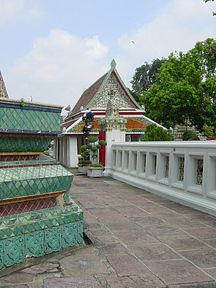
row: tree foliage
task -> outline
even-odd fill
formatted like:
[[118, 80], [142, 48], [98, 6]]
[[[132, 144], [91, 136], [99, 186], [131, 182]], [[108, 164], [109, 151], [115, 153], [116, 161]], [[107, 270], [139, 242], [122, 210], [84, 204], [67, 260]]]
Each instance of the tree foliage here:
[[[214, 2], [214, 0], [203, 0], [205, 3], [210, 2]], [[216, 12], [213, 12], [213, 16], [216, 16]]]
[[135, 73], [131, 82], [132, 86], [131, 94], [132, 94], [137, 101], [139, 101], [139, 97], [150, 88], [153, 83], [155, 82], [157, 73], [158, 73], [159, 69], [161, 66], [165, 61], [165, 59], [156, 59], [150, 64], [146, 62], [141, 66], [137, 68], [136, 69]]
[[202, 129], [203, 125], [206, 124], [210, 126], [216, 127], [216, 41], [213, 39], [207, 39], [206, 41], [197, 43], [194, 48], [185, 53], [180, 52], [171, 53], [166, 61], [161, 65], [156, 79], [147, 92], [143, 94], [140, 100], [145, 105], [147, 116], [164, 125], [167, 127], [173, 127], [177, 124], [185, 124], [186, 122], [196, 126], [198, 129]]
[[149, 125], [148, 125], [145, 130], [145, 134], [143, 136], [142, 141], [172, 141], [173, 139], [172, 135], [166, 130], [161, 127], [157, 126], [153, 124]]

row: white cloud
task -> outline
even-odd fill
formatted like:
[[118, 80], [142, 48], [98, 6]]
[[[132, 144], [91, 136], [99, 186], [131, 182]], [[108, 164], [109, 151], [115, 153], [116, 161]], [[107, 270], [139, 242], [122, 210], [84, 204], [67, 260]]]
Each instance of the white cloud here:
[[192, 48], [196, 42], [204, 40], [209, 37], [216, 37], [216, 19], [212, 15], [213, 7], [200, 0], [171, 0], [160, 12], [160, 14], [148, 24], [141, 27], [136, 31], [134, 33], [122, 35], [119, 39], [119, 45], [121, 53], [117, 58], [117, 62], [119, 66], [120, 73], [122, 70], [123, 77], [129, 82], [134, 74], [135, 68], [141, 66], [146, 61], [151, 61], [156, 58], [167, 57], [172, 51], [186, 51]]
[[24, 98], [28, 101], [32, 95], [33, 101], [48, 103], [59, 104], [64, 106], [70, 104], [74, 105], [79, 98], [82, 92], [108, 69], [109, 62], [106, 58], [108, 52], [108, 48], [100, 42], [99, 38], [95, 36], [88, 38], [79, 38], [64, 31], [55, 29], [51, 31], [47, 37], [39, 38], [35, 40], [31, 51], [26, 55], [17, 61], [14, 67], [11, 68], [9, 79], [13, 79], [13, 83], [8, 83], [10, 88], [10, 98]]
[[[11, 98], [24, 98], [28, 101], [32, 95], [34, 101], [57, 104], [66, 106], [69, 104], [74, 105], [84, 90], [109, 69], [110, 60], [108, 53], [111, 49], [102, 43], [98, 36], [94, 36], [86, 38], [80, 38], [62, 30], [54, 29], [45, 37], [37, 38], [34, 42], [31, 51], [18, 60], [8, 73], [7, 85], [9, 88], [9, 94]], [[197, 41], [201, 41], [207, 38], [216, 36], [215, 24], [216, 19], [212, 15], [213, 6], [205, 3], [201, 0], [170, 0], [153, 20], [141, 27], [135, 32], [122, 35], [118, 40], [118, 54], [115, 55], [115, 47], [111, 52], [117, 63], [117, 69], [128, 87], [136, 68], [140, 66], [146, 61], [151, 61], [158, 57], [167, 57], [171, 51], [186, 51], [194, 46]], [[15, 0], [14, 2], [20, 3], [25, 2], [24, 0]], [[0, 0], [6, 2], [9, 0]]]
[[0, 0], [0, 27], [4, 27], [7, 24], [13, 22], [15, 23], [18, 20], [28, 20], [40, 17], [42, 13], [34, 4], [31, 4], [31, 1], [23, 0]]

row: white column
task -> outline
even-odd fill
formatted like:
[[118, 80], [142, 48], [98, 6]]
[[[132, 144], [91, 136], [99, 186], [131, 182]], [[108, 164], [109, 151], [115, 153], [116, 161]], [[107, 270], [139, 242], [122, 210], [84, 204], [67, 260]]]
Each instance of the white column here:
[[114, 142], [125, 142], [125, 131], [121, 131], [120, 129], [114, 129], [110, 131], [106, 131], [106, 143], [107, 141], [106, 149], [105, 168], [104, 175], [107, 176], [108, 176], [111, 169], [112, 163], [112, 154], [111, 147]]
[[77, 137], [75, 136], [73, 137], [68, 137], [68, 153], [67, 166], [70, 167], [77, 167], [78, 165], [78, 158], [77, 141]]
[[57, 161], [58, 159], [58, 138], [56, 138], [54, 139], [53, 148], [53, 159], [54, 157]]

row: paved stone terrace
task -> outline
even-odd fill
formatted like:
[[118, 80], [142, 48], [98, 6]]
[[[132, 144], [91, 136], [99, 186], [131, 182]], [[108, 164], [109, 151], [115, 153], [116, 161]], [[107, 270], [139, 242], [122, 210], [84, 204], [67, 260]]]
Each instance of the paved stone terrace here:
[[188, 287], [211, 288], [216, 287], [216, 218], [189, 208], [185, 207], [109, 178], [91, 179], [84, 176], [75, 176], [72, 191], [72, 196], [84, 210], [85, 216], [85, 231], [93, 244], [76, 249], [69, 249], [38, 260], [38, 264], [29, 267], [0, 278], [0, 287], [35, 288], [66, 288], [70, 287], [83, 288], [141, 288], [166, 287], [173, 288]]

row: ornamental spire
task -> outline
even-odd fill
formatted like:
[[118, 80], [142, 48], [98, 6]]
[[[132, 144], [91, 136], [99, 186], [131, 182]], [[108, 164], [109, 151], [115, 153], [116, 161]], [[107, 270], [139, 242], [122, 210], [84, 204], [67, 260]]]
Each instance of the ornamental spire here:
[[2, 75], [0, 71], [0, 99], [1, 97], [5, 98], [9, 98], [8, 95], [4, 81]]
[[111, 61], [111, 68], [114, 69], [116, 67], [116, 63], [114, 59]]

